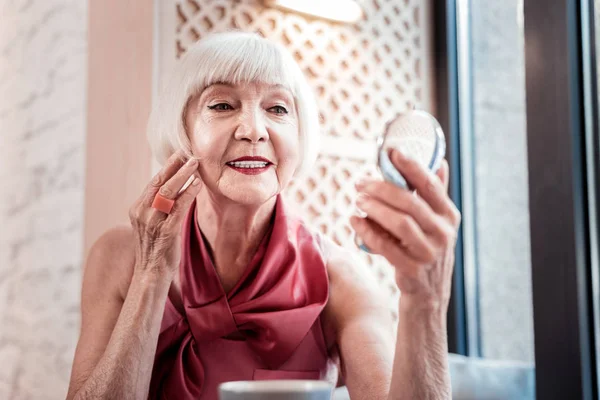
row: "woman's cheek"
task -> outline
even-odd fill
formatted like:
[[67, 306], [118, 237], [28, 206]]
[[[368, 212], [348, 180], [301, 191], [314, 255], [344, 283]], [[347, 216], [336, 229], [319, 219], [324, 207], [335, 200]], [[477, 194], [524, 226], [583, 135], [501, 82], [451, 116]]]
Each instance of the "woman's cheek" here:
[[299, 166], [300, 162], [300, 157], [298, 149], [300, 145], [296, 143], [292, 146], [286, 148], [285, 152], [283, 152], [280, 161], [280, 172], [286, 175], [286, 181], [290, 179], [293, 175], [296, 170]]
[[277, 135], [272, 139], [277, 148], [278, 152], [280, 156], [280, 160], [289, 160], [292, 162], [297, 160], [299, 156], [299, 135], [297, 126], [291, 124], [282, 128], [283, 131], [281, 135]]
[[212, 126], [205, 124], [199, 124], [195, 127], [193, 136], [192, 145], [195, 154], [202, 159], [206, 160], [213, 158], [219, 154], [218, 147], [218, 138], [212, 134]]

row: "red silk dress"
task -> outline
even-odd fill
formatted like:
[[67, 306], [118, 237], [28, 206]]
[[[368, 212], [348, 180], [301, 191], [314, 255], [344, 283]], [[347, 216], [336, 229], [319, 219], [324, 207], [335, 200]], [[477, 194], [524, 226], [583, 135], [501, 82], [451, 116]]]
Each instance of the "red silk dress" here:
[[328, 278], [325, 264], [317, 240], [299, 219], [287, 215], [279, 196], [269, 230], [262, 241], [257, 252], [234, 287], [226, 294], [223, 288], [196, 220], [195, 203], [191, 208], [184, 223], [182, 253], [180, 271], [183, 312], [177, 310], [169, 297], [166, 303], [153, 370], [149, 398], [154, 399], [218, 399], [218, 384], [226, 381], [278, 379], [329, 379], [335, 384], [337, 377], [331, 376], [333, 362], [330, 358], [326, 347], [320, 316], [328, 299]]

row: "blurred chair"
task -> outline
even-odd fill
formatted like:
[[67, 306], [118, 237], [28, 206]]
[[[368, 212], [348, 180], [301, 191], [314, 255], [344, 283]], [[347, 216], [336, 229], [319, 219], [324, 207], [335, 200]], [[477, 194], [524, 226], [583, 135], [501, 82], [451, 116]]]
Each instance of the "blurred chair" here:
[[533, 363], [473, 358], [452, 354], [449, 358], [450, 371], [452, 383], [453, 400], [535, 400], [535, 368]]
[[[453, 400], [535, 400], [535, 371], [534, 364], [516, 361], [505, 361], [471, 358], [450, 353], [449, 364], [452, 383]], [[333, 400], [346, 400], [350, 399], [346, 386], [335, 390]]]

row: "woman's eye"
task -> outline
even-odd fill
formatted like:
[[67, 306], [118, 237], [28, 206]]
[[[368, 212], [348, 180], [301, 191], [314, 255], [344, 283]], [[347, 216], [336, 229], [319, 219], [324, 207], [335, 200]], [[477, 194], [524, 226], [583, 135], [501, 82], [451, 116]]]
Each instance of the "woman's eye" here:
[[268, 110], [272, 110], [275, 114], [281, 114], [279, 115], [287, 114], [288, 112], [286, 108], [282, 106], [278, 105], [273, 107], [272, 107]]
[[208, 106], [209, 109], [219, 111], [225, 111], [232, 110], [233, 108], [232, 106], [226, 103], [219, 103], [214, 105]]

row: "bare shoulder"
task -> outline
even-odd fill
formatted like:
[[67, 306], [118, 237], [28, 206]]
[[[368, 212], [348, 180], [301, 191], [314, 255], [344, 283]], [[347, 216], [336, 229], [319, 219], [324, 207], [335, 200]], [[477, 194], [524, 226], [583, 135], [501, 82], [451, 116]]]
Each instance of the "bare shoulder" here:
[[84, 295], [89, 286], [96, 286], [102, 285], [106, 288], [110, 286], [118, 290], [119, 294], [124, 298], [127, 292], [132, 275], [135, 259], [135, 247], [133, 230], [130, 226], [122, 225], [110, 229], [97, 239], [91, 248], [88, 255], [84, 273]]
[[375, 279], [373, 275], [356, 255], [328, 239], [324, 239], [323, 245], [326, 256], [330, 287], [330, 297], [325, 312], [325, 316], [337, 331], [344, 326], [364, 317], [374, 318], [384, 325], [392, 328], [393, 320], [390, 311], [389, 298], [384, 295], [380, 285]]

